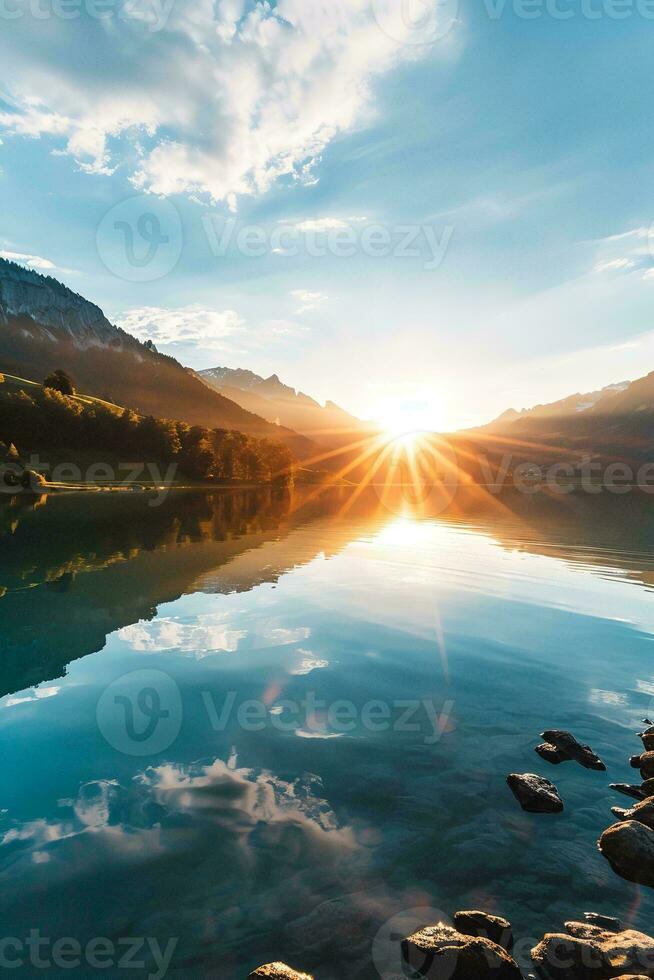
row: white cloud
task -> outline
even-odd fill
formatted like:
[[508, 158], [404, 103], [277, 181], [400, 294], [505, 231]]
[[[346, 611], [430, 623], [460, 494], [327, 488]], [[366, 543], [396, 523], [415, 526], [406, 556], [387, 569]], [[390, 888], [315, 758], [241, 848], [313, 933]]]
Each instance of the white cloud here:
[[[26, 17], [9, 22], [0, 36], [0, 60], [10, 81], [9, 110], [0, 113], [0, 128], [23, 137], [45, 136], [55, 141], [56, 149], [70, 154], [84, 170], [105, 175], [122, 163], [137, 187], [159, 194], [196, 193], [232, 203], [237, 195], [263, 193], [282, 175], [306, 183], [315, 183], [315, 163], [334, 136], [370, 119], [372, 108], [371, 84], [375, 76], [403, 60], [430, 51], [389, 37], [376, 21], [370, 0], [281, 0], [276, 4], [238, 0], [184, 0], [163, 4], [142, 0], [111, 11], [108, 19], [42, 20]], [[426, 0], [437, 12], [438, 0]]]
[[596, 249], [596, 260], [593, 271], [598, 274], [627, 274], [639, 271], [643, 272], [642, 278], [646, 279], [651, 278], [654, 271], [654, 229], [641, 226], [633, 229], [603, 238], [593, 243]]
[[319, 292], [313, 292], [303, 289], [298, 289], [290, 292], [289, 296], [301, 303], [296, 312], [297, 315], [318, 310], [324, 306], [328, 299], [326, 295]]
[[241, 335], [245, 328], [245, 321], [233, 310], [220, 311], [192, 306], [176, 310], [152, 307], [137, 308], [127, 311], [116, 318], [117, 325], [142, 341], [152, 340], [156, 346], [186, 345], [197, 345], [218, 350], [232, 350], [232, 339]]
[[55, 270], [57, 267], [49, 260], [39, 256], [5, 250], [0, 250], [0, 257], [37, 270], [42, 271]]

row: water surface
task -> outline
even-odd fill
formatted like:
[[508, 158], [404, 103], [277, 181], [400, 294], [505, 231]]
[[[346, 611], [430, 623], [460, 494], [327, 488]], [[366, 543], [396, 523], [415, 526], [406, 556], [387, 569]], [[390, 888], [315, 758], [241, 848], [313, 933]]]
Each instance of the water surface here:
[[[572, 496], [561, 500], [505, 494], [498, 500], [466, 501], [434, 517], [369, 494], [336, 493], [173, 495], [158, 509], [143, 498], [52, 498], [0, 508], [0, 739], [0, 901], [3, 936], [92, 937], [153, 937], [162, 947], [176, 939], [169, 977], [243, 978], [261, 962], [282, 958], [327, 980], [398, 976], [393, 935], [426, 908], [444, 914], [480, 906], [510, 917], [518, 934], [532, 940], [587, 910], [616, 914], [637, 927], [650, 928], [654, 910], [653, 894], [616, 877], [596, 849], [596, 839], [611, 821], [610, 806], [626, 803], [607, 788], [611, 781], [634, 781], [627, 759], [640, 746], [634, 735], [654, 701], [653, 631], [654, 525], [649, 497]], [[609, 774], [590, 772], [572, 764], [549, 768], [532, 750], [546, 727], [570, 728], [605, 758]], [[524, 815], [504, 784], [510, 771], [536, 771], [555, 780], [567, 806], [561, 817]], [[86, 964], [51, 975], [90, 976], [96, 972]], [[44, 976], [27, 959], [15, 976]], [[125, 976], [125, 970], [110, 966], [100, 976]], [[135, 976], [157, 970], [152, 958]]]

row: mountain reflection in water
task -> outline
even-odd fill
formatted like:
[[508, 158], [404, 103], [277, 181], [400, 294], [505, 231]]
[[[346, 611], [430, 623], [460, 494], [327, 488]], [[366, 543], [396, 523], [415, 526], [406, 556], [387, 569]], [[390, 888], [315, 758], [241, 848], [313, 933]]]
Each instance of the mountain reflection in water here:
[[[326, 979], [393, 976], [396, 946], [382, 927], [399, 911], [422, 906], [445, 913], [481, 905], [511, 917], [519, 934], [534, 938], [587, 910], [607, 912], [646, 928], [654, 911], [652, 895], [615, 877], [594, 846], [616, 800], [607, 783], [631, 780], [626, 758], [638, 747], [632, 736], [654, 697], [652, 585], [654, 578], [654, 515], [647, 495], [551, 498], [507, 492], [495, 499], [459, 497], [447, 511], [431, 515], [367, 491], [355, 497], [347, 489], [325, 492], [172, 493], [157, 509], [137, 495], [52, 497], [0, 506], [0, 736], [5, 747], [0, 783], [0, 910], [7, 935], [92, 936], [177, 938], [169, 976], [240, 978], [261, 962], [282, 957]], [[144, 670], [164, 673], [178, 689], [183, 718], [172, 742], [149, 756], [124, 753], [103, 736], [98, 707], [109, 684]], [[517, 809], [503, 782], [508, 771], [552, 772], [567, 805], [564, 815], [546, 823]], [[544, 727], [571, 728], [606, 759], [609, 777], [570, 765], [550, 770], [532, 751]], [[341, 700], [353, 707], [348, 731], [335, 724], [328, 708]], [[238, 710], [250, 700], [261, 707], [252, 726]], [[385, 714], [364, 714], [372, 701], [385, 705]], [[401, 704], [413, 704], [413, 716], [401, 723]], [[15, 976], [43, 975], [25, 963]], [[93, 975], [87, 964], [69, 975]]]

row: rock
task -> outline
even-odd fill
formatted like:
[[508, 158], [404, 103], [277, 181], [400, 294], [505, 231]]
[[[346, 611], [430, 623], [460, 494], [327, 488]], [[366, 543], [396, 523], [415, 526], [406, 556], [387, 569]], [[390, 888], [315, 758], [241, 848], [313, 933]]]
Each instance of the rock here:
[[645, 797], [643, 789], [638, 786], [621, 783], [616, 784], [610, 784], [610, 788], [625, 795], [633, 798], [639, 801], [643, 800]]
[[525, 773], [527, 774], [510, 774], [507, 778], [507, 784], [522, 807], [526, 812], [541, 813], [554, 813], [563, 812], [564, 806], [555, 785], [548, 780], [535, 774]]
[[563, 762], [571, 761], [571, 757], [555, 746], [546, 742], [544, 742], [535, 747], [535, 752], [546, 761], [552, 764], [557, 765]]
[[540, 734], [546, 743], [550, 743], [586, 768], [601, 771], [606, 771], [606, 766], [588, 745], [582, 745], [570, 732], [555, 730], [549, 730]]
[[640, 770], [642, 778], [646, 780], [654, 778], [654, 751], [648, 751], [638, 756], [633, 756], [630, 760], [632, 767]]
[[644, 748], [646, 751], [650, 751], [654, 750], [654, 728], [649, 730], [638, 734], [643, 743]]
[[634, 819], [612, 825], [602, 835], [598, 843], [600, 851], [607, 859], [616, 873], [627, 880], [654, 888], [654, 831], [644, 824]]
[[439, 923], [420, 930], [402, 941], [402, 953], [405, 963], [427, 980], [523, 980], [518, 966], [505, 949], [485, 938], [467, 936], [448, 926]]
[[275, 962], [261, 966], [249, 975], [248, 980], [255, 980], [260, 977], [265, 977], [274, 978], [274, 980], [314, 980], [311, 975], [294, 970], [282, 962]]
[[475, 910], [471, 911], [461, 911], [454, 914], [454, 927], [463, 935], [489, 939], [509, 952], [513, 945], [512, 927], [509, 921], [501, 917], [489, 914], [481, 911]]
[[[530, 953], [538, 976], [552, 980], [617, 980], [617, 970], [621, 970], [623, 976], [637, 976], [654, 977], [654, 938], [630, 929], [617, 932], [598, 929], [589, 939], [565, 934], [546, 934], [543, 939]], [[645, 970], [645, 974], [632, 972]], [[576, 923], [579, 927], [585, 924]]]
[[621, 932], [623, 929], [621, 921], [617, 918], [595, 913], [589, 913], [584, 913], [584, 918], [587, 923], [598, 926], [606, 931]]
[[644, 781], [641, 786], [640, 789], [643, 794], [645, 798], [647, 798], [654, 795], [654, 778], [651, 778]]
[[630, 809], [626, 810], [619, 808], [612, 808], [612, 812], [622, 821], [629, 820], [635, 820], [654, 830], [654, 798], [647, 798]]

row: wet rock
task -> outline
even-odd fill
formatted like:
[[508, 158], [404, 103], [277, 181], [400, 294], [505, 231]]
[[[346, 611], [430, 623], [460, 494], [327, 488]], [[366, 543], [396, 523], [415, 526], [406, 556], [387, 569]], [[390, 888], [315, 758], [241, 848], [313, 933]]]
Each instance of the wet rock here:
[[565, 752], [548, 742], [544, 742], [535, 747], [535, 752], [546, 761], [556, 766], [562, 762], [571, 761], [571, 757]]
[[555, 730], [547, 730], [540, 735], [546, 742], [553, 745], [585, 768], [601, 771], [606, 771], [606, 766], [588, 745], [582, 745], [570, 732]]
[[654, 830], [637, 820], [630, 820], [612, 825], [601, 835], [598, 845], [601, 852], [607, 859], [616, 873], [627, 880], [654, 888]]
[[630, 760], [632, 767], [640, 770], [643, 779], [648, 780], [654, 777], [654, 751], [649, 751], [637, 756], [633, 756]]
[[654, 798], [649, 798], [640, 802], [635, 806], [629, 809], [612, 808], [612, 812], [622, 821], [629, 820], [635, 820], [654, 830]]
[[273, 978], [273, 980], [314, 980], [311, 975], [294, 970], [282, 962], [275, 962], [261, 966], [249, 975], [248, 980], [256, 980], [256, 978], [264, 977]]
[[597, 926], [606, 931], [619, 932], [623, 931], [622, 923], [619, 919], [612, 917], [596, 913], [590, 913], [586, 912], [584, 915], [584, 920], [589, 924]]
[[642, 732], [638, 733], [643, 743], [645, 751], [650, 751], [654, 750], [654, 726], [653, 726]]
[[422, 929], [402, 941], [402, 953], [405, 963], [427, 980], [523, 980], [518, 966], [505, 949], [487, 939], [464, 935], [454, 928], [439, 923]]
[[504, 918], [476, 910], [470, 911], [461, 911], [454, 914], [454, 926], [461, 934], [474, 937], [486, 938], [509, 951], [513, 945], [513, 937], [511, 923]]
[[649, 797], [654, 796], [654, 778], [644, 780], [640, 788], [645, 798]]
[[522, 807], [525, 811], [535, 813], [557, 813], [563, 811], [564, 806], [555, 785], [548, 780], [535, 774], [514, 774], [507, 776], [507, 784]]
[[[637, 976], [654, 977], [654, 938], [630, 929], [618, 932], [597, 929], [588, 939], [568, 934], [546, 934], [543, 939], [530, 953], [538, 976], [547, 980], [616, 980], [621, 975], [616, 973], [619, 969], [623, 976]], [[593, 928], [583, 923], [570, 923], [569, 926]]]
[[621, 783], [610, 784], [610, 788], [614, 790], [639, 801], [645, 800], [645, 794], [643, 789], [639, 786]]

